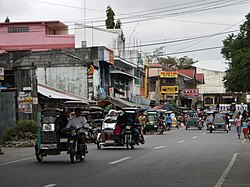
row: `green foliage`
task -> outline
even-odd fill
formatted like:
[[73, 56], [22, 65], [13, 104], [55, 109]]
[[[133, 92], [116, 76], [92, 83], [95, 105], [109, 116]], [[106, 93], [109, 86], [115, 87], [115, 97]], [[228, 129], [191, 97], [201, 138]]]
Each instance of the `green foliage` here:
[[120, 20], [118, 19], [115, 26], [115, 29], [121, 29], [122, 24]]
[[118, 19], [115, 25], [115, 17], [114, 19], [115, 14], [111, 7], [112, 6], [108, 6], [106, 12], [106, 17], [107, 17], [105, 21], [106, 28], [109, 29], [121, 29], [122, 24], [120, 20]]
[[115, 25], [114, 18], [115, 14], [110, 6], [108, 6], [106, 11], [106, 15], [107, 17], [105, 21], [106, 27], [108, 29], [114, 29]]
[[36, 134], [36, 122], [32, 120], [21, 120], [23, 121], [18, 121], [16, 125], [5, 130], [3, 134], [1, 139], [4, 144], [7, 141], [14, 140], [12, 139], [18, 138], [16, 139], [24, 138], [25, 134], [29, 133]]
[[225, 80], [224, 84], [228, 91], [239, 92], [245, 92], [250, 91], [250, 73], [249, 75], [250, 69], [250, 13], [246, 16], [246, 20], [240, 27], [240, 31], [237, 35], [233, 34], [230, 34], [223, 42], [223, 47], [221, 51], [221, 53], [225, 59], [229, 61], [228, 66], [229, 64], [229, 68], [226, 72], [224, 79]]
[[5, 24], [6, 23], [10, 22], [10, 18], [9, 20], [8, 15], [5, 20]]
[[153, 54], [152, 55], [148, 55], [149, 59], [150, 59], [151, 63], [157, 63], [161, 64], [167, 68], [174, 69], [188, 69], [194, 64], [198, 62], [199, 61], [194, 61], [193, 59], [186, 56], [178, 58], [174, 57], [166, 56], [168, 57], [162, 57], [164, 56], [164, 52], [163, 51], [164, 47], [163, 46], [154, 50]]

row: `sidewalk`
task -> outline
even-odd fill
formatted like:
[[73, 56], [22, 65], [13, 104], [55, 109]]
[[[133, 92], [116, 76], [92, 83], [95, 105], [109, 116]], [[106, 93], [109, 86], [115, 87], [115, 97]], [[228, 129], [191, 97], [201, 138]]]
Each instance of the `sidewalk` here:
[[35, 159], [34, 148], [35, 147], [23, 148], [9, 148], [1, 147], [1, 149], [4, 154], [1, 154], [0, 157], [0, 164], [6, 162], [11, 162], [11, 161], [23, 159], [28, 158], [34, 157]]

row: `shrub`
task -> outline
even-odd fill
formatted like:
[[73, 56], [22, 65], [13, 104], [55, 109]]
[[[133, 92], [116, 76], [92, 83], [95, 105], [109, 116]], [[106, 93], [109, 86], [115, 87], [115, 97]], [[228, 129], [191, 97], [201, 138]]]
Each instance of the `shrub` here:
[[5, 130], [3, 134], [1, 139], [2, 143], [6, 143], [4, 142], [9, 141], [16, 139], [19, 139], [26, 138], [24, 137], [28, 135], [26, 134], [36, 134], [36, 122], [32, 120], [20, 120], [22, 121], [18, 121], [16, 125]]

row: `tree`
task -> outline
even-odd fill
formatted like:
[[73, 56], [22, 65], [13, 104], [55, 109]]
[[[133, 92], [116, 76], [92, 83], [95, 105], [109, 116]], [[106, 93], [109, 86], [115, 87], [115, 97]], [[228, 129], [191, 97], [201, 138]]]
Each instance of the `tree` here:
[[197, 62], [198, 61], [194, 61], [193, 59], [186, 56], [179, 58], [167, 56], [168, 57], [161, 57], [164, 56], [164, 52], [163, 51], [164, 47], [159, 47], [161, 48], [157, 48], [153, 53], [153, 55], [149, 55], [150, 61], [153, 63], [157, 63], [161, 64], [166, 67], [172, 69], [189, 69], [193, 64]]
[[228, 91], [239, 92], [245, 92], [250, 91], [250, 73], [249, 75], [250, 69], [250, 12], [246, 17], [246, 21], [241, 25], [240, 26], [240, 30], [238, 34], [231, 34], [224, 40], [223, 41], [223, 47], [221, 51], [221, 53], [225, 59], [229, 61], [228, 63], [229, 67], [226, 71], [225, 73], [224, 80], [224, 84]]
[[106, 11], [106, 15], [107, 17], [105, 21], [106, 27], [108, 29], [114, 29], [115, 25], [114, 18], [115, 14], [110, 6], [108, 6]]
[[5, 20], [6, 23], [11, 21], [10, 20], [8, 17], [8, 15]]
[[115, 29], [121, 29], [122, 24], [120, 20], [121, 19], [118, 19], [115, 26]]

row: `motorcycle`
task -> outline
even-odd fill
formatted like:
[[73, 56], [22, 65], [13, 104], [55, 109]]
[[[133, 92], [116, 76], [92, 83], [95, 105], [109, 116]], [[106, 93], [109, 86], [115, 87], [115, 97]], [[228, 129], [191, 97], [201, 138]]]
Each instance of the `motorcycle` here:
[[83, 161], [87, 152], [87, 145], [86, 145], [84, 140], [85, 136], [84, 132], [82, 132], [82, 128], [76, 128], [72, 127], [68, 130], [69, 138], [69, 142], [68, 147], [69, 145], [69, 151], [71, 163], [75, 163], [75, 161], [79, 159], [81, 161]]
[[158, 125], [157, 132], [158, 135], [163, 134], [163, 133], [165, 130], [164, 119], [160, 119], [159, 117], [158, 121]]
[[198, 129], [201, 130], [202, 130], [202, 127], [204, 127], [204, 121], [200, 118], [199, 117], [198, 124]]

